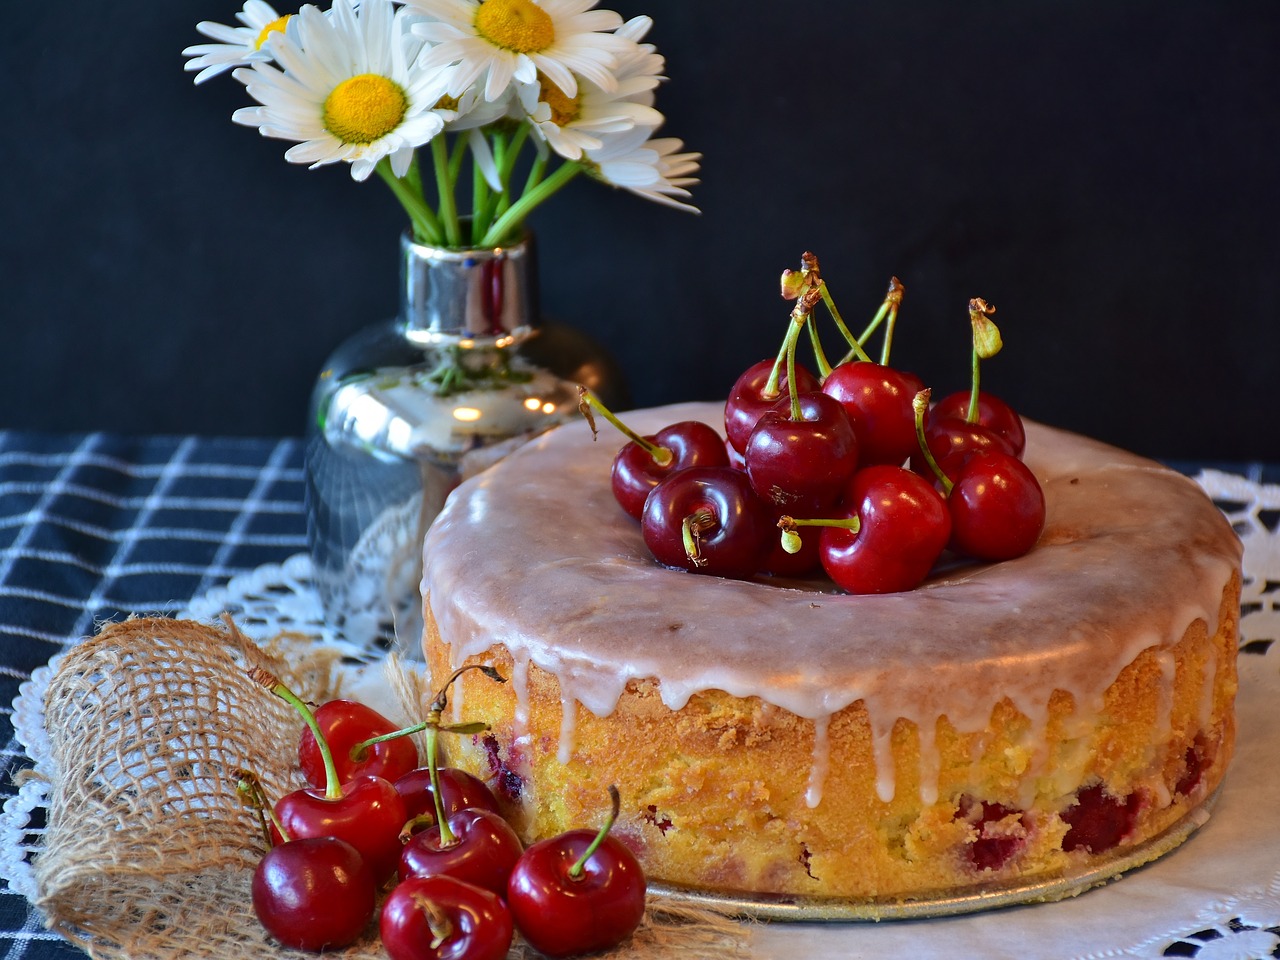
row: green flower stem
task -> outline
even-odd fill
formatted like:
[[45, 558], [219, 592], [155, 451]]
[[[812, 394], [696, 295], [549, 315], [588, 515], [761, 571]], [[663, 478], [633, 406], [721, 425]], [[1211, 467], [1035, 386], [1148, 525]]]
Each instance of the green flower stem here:
[[439, 202], [439, 216], [444, 228], [445, 241], [448, 246], [456, 248], [461, 246], [461, 235], [455, 195], [456, 184], [451, 175], [448, 145], [445, 136], [437, 136], [431, 140], [431, 145]]
[[[376, 165], [377, 172], [387, 184], [408, 215], [414, 231], [415, 238], [418, 242], [438, 246], [443, 244], [445, 239], [443, 228], [435, 214], [423, 199], [420, 187], [420, 179], [416, 191], [409, 177], [397, 178], [391, 169], [389, 160], [385, 158]], [[411, 167], [410, 173], [415, 174], [415, 167]]]
[[489, 222], [489, 209], [493, 204], [490, 187], [480, 166], [473, 163], [472, 170], [472, 207], [471, 232], [470, 241], [473, 245], [478, 243]]
[[481, 246], [495, 246], [505, 241], [507, 237], [531, 212], [561, 189], [583, 169], [578, 163], [566, 162], [530, 191], [525, 193], [503, 213], [496, 220], [482, 240]]

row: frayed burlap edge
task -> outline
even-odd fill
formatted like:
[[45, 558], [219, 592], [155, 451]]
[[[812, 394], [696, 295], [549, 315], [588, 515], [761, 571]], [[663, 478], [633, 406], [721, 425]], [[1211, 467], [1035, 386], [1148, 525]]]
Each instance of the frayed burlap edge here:
[[[40, 907], [50, 928], [102, 960], [154, 960], [308, 956], [271, 942], [252, 913], [250, 887], [253, 868], [266, 849], [255, 816], [242, 802], [235, 786], [243, 769], [255, 772], [271, 798], [303, 785], [296, 763], [296, 743], [302, 724], [293, 710], [247, 677], [253, 666], [272, 672], [306, 700], [321, 701], [338, 694], [342, 674], [337, 655], [305, 637], [285, 634], [258, 646], [226, 620], [226, 627], [160, 618], [136, 618], [108, 626], [67, 655], [51, 681], [45, 703], [45, 722], [51, 746], [49, 817], [42, 850], [33, 863]], [[632, 938], [609, 954], [622, 960], [695, 959], [746, 957], [746, 927], [710, 910], [651, 898], [645, 920]], [[428, 695], [420, 678], [391, 662], [386, 672], [394, 692], [411, 709]], [[362, 941], [333, 955], [351, 958], [386, 957], [376, 938], [376, 920]], [[510, 955], [521, 960], [539, 955], [519, 941]]]

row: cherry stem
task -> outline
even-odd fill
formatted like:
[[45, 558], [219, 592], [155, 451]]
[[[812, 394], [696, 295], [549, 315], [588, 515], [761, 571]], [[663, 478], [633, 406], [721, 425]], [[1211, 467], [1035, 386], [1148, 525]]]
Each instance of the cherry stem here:
[[814, 354], [820, 380], [824, 380], [833, 371], [820, 341], [814, 318], [811, 314], [806, 325], [812, 349]]
[[604, 405], [601, 401], [584, 386], [578, 385], [579, 410], [588, 421], [595, 437], [596, 431], [592, 408], [598, 411], [615, 427], [633, 442], [646, 451], [658, 466], [667, 466], [674, 458], [674, 454], [670, 449], [654, 443], [629, 428]]
[[971, 386], [970, 397], [966, 417], [967, 422], [973, 424], [977, 422], [979, 414], [980, 364], [980, 357], [976, 348], [972, 350], [971, 369]]
[[265, 841], [268, 848], [275, 846], [269, 824], [275, 826], [283, 841], [287, 842], [290, 838], [282, 823], [269, 803], [259, 780], [255, 774], [247, 770], [237, 771], [237, 790], [256, 814]]
[[489, 724], [478, 722], [449, 725], [441, 724], [441, 716], [447, 704], [446, 690], [460, 674], [472, 669], [479, 670], [494, 682], [505, 683], [505, 678], [492, 667], [484, 664], [470, 664], [458, 669], [448, 678], [438, 694], [433, 699], [428, 718], [421, 722], [381, 735], [370, 738], [352, 747], [353, 757], [376, 744], [419, 733], [432, 729], [442, 732], [469, 735], [480, 733], [490, 729]]
[[862, 348], [887, 317], [889, 322], [885, 343], [882, 349], [881, 365], [887, 365], [889, 356], [893, 328], [896, 324], [897, 314], [905, 289], [897, 277], [891, 277], [886, 294], [872, 319], [855, 342], [854, 347], [844, 357], [841, 362], [848, 362], [855, 358], [866, 360], [871, 359]]
[[429, 946], [433, 950], [437, 950], [453, 935], [454, 927], [446, 911], [439, 905], [421, 893], [416, 893], [412, 898], [414, 903], [426, 916], [427, 924], [432, 936]]
[[716, 521], [714, 515], [704, 510], [685, 517], [682, 522], [682, 539], [686, 555], [696, 568], [705, 566], [707, 562], [706, 558], [701, 555], [700, 542], [702, 533], [714, 527]]
[[923, 458], [932, 472], [944, 488], [944, 496], [949, 496], [954, 485], [951, 479], [943, 472], [928, 445], [924, 428], [924, 420], [931, 396], [931, 389], [925, 388], [917, 393], [913, 399], [912, 403], [915, 420], [915, 429], [917, 441]]
[[777, 520], [777, 526], [785, 533], [795, 533], [797, 527], [831, 527], [849, 530], [856, 533], [860, 528], [860, 520], [857, 515], [846, 518], [829, 518], [825, 519], [813, 518], [794, 518], [784, 514]]
[[586, 863], [604, 841], [620, 813], [620, 796], [616, 786], [611, 785], [608, 789], [611, 800], [611, 808], [604, 824], [591, 843], [568, 871], [568, 876], [575, 881], [581, 879]]
[[782, 370], [786, 360], [788, 345], [791, 338], [791, 329], [789, 325], [787, 336], [784, 339], [776, 357], [768, 379], [761, 393], [762, 398], [768, 400], [775, 399], [780, 396], [779, 382]]
[[[846, 355], [846, 362], [855, 357], [860, 360], [870, 360], [869, 356], [862, 347], [862, 343], [870, 331], [864, 334], [862, 338], [855, 337], [844, 322], [824, 281], [820, 281], [818, 286], [821, 299], [840, 332], [850, 346], [850, 350]], [[870, 330], [874, 330], [874, 326], [878, 324], [880, 320], [876, 320]]]
[[342, 786], [330, 748], [310, 707], [295, 694], [273, 674], [261, 667], [254, 667], [248, 673], [252, 680], [267, 689], [293, 707], [300, 715], [314, 736], [324, 764], [326, 780], [324, 799], [333, 800], [342, 799]]
[[441, 786], [438, 772], [437, 751], [437, 730], [433, 727], [429, 727], [426, 732], [428, 769], [433, 793], [433, 797], [442, 848], [454, 846], [459, 841], [449, 825], [445, 811], [441, 793]]
[[996, 308], [980, 298], [972, 298], [969, 303], [969, 314], [972, 331], [972, 367], [970, 400], [966, 418], [969, 423], [977, 423], [979, 414], [980, 361], [994, 356], [1002, 349], [1002, 339], [998, 328], [990, 318]]

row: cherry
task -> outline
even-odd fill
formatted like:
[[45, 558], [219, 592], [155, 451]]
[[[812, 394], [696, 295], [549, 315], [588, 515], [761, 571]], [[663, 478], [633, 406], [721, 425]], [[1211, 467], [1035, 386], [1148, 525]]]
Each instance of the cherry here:
[[366, 860], [377, 881], [381, 882], [395, 871], [401, 848], [399, 834], [407, 818], [403, 803], [390, 782], [381, 777], [361, 776], [342, 784], [338, 795], [334, 796], [318, 788], [305, 788], [285, 795], [275, 804], [275, 813], [284, 829], [284, 836], [294, 838], [332, 836], [345, 840], [357, 849]]
[[[781, 538], [771, 537], [771, 550], [761, 562], [759, 573], [769, 576], [780, 578], [804, 578], [821, 571], [821, 566], [818, 535], [803, 538], [795, 552], [790, 552], [783, 546]], [[774, 511], [774, 523], [776, 527], [785, 514], [781, 511]]]
[[947, 499], [952, 521], [952, 550], [985, 561], [1000, 561], [1022, 556], [1035, 545], [1045, 525], [1046, 508], [1044, 494], [1036, 477], [1024, 463], [1011, 454], [995, 451], [978, 453], [969, 457], [959, 469]]
[[525, 939], [536, 949], [552, 958], [607, 949], [621, 943], [637, 928], [645, 912], [646, 879], [637, 860], [628, 848], [607, 834], [620, 811], [617, 789], [611, 787], [612, 810], [601, 831], [575, 830], [537, 842], [526, 850], [511, 875], [506, 898], [517, 927]]
[[854, 430], [842, 405], [826, 394], [816, 391], [780, 400], [759, 419], [748, 440], [744, 453], [747, 474], [752, 486], [762, 499], [790, 512], [815, 513], [830, 507], [839, 497], [858, 464], [858, 448]]
[[[313, 712], [332, 753], [339, 779], [344, 782], [358, 775], [377, 775], [393, 781], [418, 766], [418, 751], [409, 737], [400, 737], [365, 746], [365, 741], [397, 731], [397, 726], [377, 711], [361, 703], [346, 699], [327, 701]], [[299, 762], [304, 776], [311, 785], [319, 787], [325, 786], [326, 778], [324, 763], [314, 734], [307, 727], [300, 736], [298, 752]]]
[[853, 594], [888, 593], [912, 589], [922, 581], [949, 541], [951, 521], [943, 498], [924, 478], [903, 468], [884, 464], [864, 468], [855, 474], [833, 518], [807, 520], [788, 517], [779, 522], [785, 534], [793, 534], [797, 526], [820, 526], [819, 545], [822, 565], [828, 576], [841, 588]]
[[502, 895], [506, 890], [508, 876], [524, 848], [510, 825], [497, 813], [487, 810], [465, 808], [446, 817], [449, 841], [444, 840], [438, 823], [414, 834], [400, 853], [398, 873], [401, 880], [411, 876], [448, 875]]
[[701, 421], [682, 421], [669, 425], [651, 436], [641, 436], [630, 429], [585, 388], [579, 386], [579, 408], [587, 418], [595, 435], [594, 408], [631, 440], [617, 452], [612, 465], [611, 484], [614, 497], [626, 513], [637, 519], [641, 516], [648, 493], [665, 477], [691, 466], [729, 466], [729, 460], [724, 441], [715, 429]]
[[950, 394], [938, 401], [929, 414], [931, 418], [968, 420], [984, 427], [1001, 437], [1007, 442], [1015, 456], [1021, 457], [1025, 448], [1025, 430], [1021, 417], [1006, 402], [991, 394], [980, 391], [974, 418], [969, 416], [972, 397], [972, 391], [961, 391]]
[[359, 776], [344, 783], [340, 781], [331, 751], [311, 709], [266, 669], [255, 667], [249, 671], [251, 678], [294, 707], [299, 713], [317, 741], [326, 771], [325, 787], [296, 790], [280, 798], [274, 808], [277, 830], [282, 839], [333, 836], [346, 841], [358, 850], [367, 863], [376, 881], [381, 882], [395, 870], [400, 850], [399, 833], [406, 820], [404, 805], [391, 782], [378, 776]]
[[1062, 841], [1062, 849], [1067, 852], [1082, 849], [1094, 854], [1105, 852], [1117, 846], [1132, 830], [1141, 806], [1141, 796], [1135, 792], [1123, 798], [1113, 796], [1105, 792], [1102, 783], [1079, 790], [1074, 804], [1059, 815], [1070, 826]]
[[360, 853], [348, 842], [332, 837], [307, 837], [288, 841], [272, 848], [257, 865], [252, 879], [251, 898], [255, 913], [267, 932], [284, 946], [317, 952], [346, 946], [360, 937], [374, 914], [376, 894], [374, 877]]
[[410, 877], [398, 884], [385, 900], [380, 914], [379, 927], [382, 944], [392, 960], [504, 960], [513, 940], [512, 915], [501, 899], [491, 892], [447, 876]]
[[823, 382], [822, 391], [840, 402], [848, 415], [857, 438], [860, 462], [864, 465], [883, 464], [902, 465], [917, 448], [912, 400], [924, 384], [913, 374], [871, 361], [853, 361], [836, 366]]
[[[954, 479], [963, 463], [975, 453], [998, 451], [1013, 456], [1013, 450], [1007, 440], [982, 425], [955, 418], [938, 418], [930, 417], [925, 430], [925, 441], [930, 454], [946, 477]], [[933, 477], [934, 473], [926, 461], [917, 442], [916, 453], [912, 459], [912, 468], [923, 475]]]
[[[967, 857], [977, 870], [998, 870], [1026, 846], [1027, 818], [1021, 811], [997, 803], [986, 801], [976, 802], [966, 796], [961, 802], [956, 818], [966, 820], [974, 826], [976, 837], [966, 848]], [[1019, 815], [1018, 828], [1012, 831], [995, 826], [1013, 815]]]
[[[446, 816], [465, 808], [485, 809], [495, 812], [499, 811], [497, 800], [484, 782], [466, 771], [455, 768], [439, 768], [437, 772]], [[394, 787], [404, 802], [407, 818], [412, 819], [425, 815], [435, 817], [434, 794], [430, 768], [420, 766], [394, 781]]]
[[670, 476], [655, 487], [648, 497], [641, 523], [644, 542], [657, 561], [667, 566], [731, 578], [748, 578], [755, 574], [768, 550], [773, 533], [769, 508], [756, 496], [746, 475], [729, 467], [694, 467]]
[[[725, 407], [725, 427], [728, 440], [732, 447], [740, 452], [744, 451], [749, 437], [760, 417], [784, 396], [789, 395], [790, 383], [784, 366], [772, 359], [758, 361], [742, 373], [729, 392]], [[816, 377], [802, 365], [796, 364], [795, 388], [798, 394], [820, 390], [820, 384]], [[771, 387], [770, 383], [776, 367], [778, 371], [775, 384]]]

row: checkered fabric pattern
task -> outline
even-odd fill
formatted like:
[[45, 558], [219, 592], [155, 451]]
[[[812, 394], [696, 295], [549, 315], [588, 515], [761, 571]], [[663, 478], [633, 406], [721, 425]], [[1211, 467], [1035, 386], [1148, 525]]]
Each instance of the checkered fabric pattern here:
[[[13, 776], [30, 765], [14, 737], [11, 708], [20, 684], [64, 647], [94, 633], [98, 624], [133, 614], [173, 614], [190, 600], [236, 575], [306, 550], [301, 440], [293, 439], [133, 438], [107, 434], [75, 436], [0, 431], [0, 802], [14, 794]], [[21, 895], [0, 888], [0, 960], [84, 957], [81, 952], [47, 931]]]

